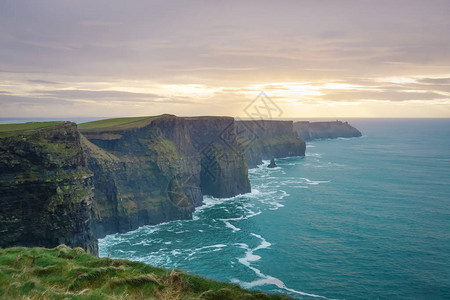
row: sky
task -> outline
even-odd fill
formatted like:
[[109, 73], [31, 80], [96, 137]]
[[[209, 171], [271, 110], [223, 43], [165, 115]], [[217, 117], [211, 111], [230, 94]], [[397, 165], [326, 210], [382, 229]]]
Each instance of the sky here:
[[218, 115], [245, 117], [247, 108], [263, 92], [278, 108], [276, 117], [290, 118], [401, 117], [450, 117], [450, 0], [345, 1], [327, 0], [295, 1], [210, 1], [66, 0], [0, 0], [0, 117], [109, 117], [154, 115], [169, 113], [181, 116]]

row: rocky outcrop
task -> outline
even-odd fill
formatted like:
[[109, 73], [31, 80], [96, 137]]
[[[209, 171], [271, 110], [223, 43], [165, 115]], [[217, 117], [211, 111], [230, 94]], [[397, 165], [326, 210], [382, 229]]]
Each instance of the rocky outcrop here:
[[315, 122], [302, 121], [294, 123], [294, 128], [302, 138], [306, 141], [310, 141], [316, 139], [329, 139], [341, 137], [347, 138], [354, 137], [359, 137], [362, 135], [360, 131], [352, 126], [346, 122], [337, 121], [329, 122]]
[[139, 120], [127, 126], [96, 127], [81, 130], [86, 139], [84, 143], [89, 163], [89, 168], [93, 171], [95, 191], [93, 230], [98, 238], [113, 232], [124, 232], [135, 229], [140, 226], [178, 219], [191, 219], [194, 208], [202, 204], [203, 194], [219, 197], [228, 197], [251, 191], [250, 187], [245, 160], [242, 154], [234, 151], [237, 146], [236, 141], [227, 140], [226, 133], [235, 131], [234, 119], [225, 117], [181, 118], [169, 115], [164, 115], [157, 118]]
[[262, 160], [268, 160], [272, 158], [280, 158], [294, 156], [305, 156], [305, 142], [300, 138], [294, 130], [292, 121], [258, 120], [260, 121], [237, 121], [238, 133], [238, 137], [237, 138], [244, 151], [247, 163], [249, 167], [255, 167], [260, 164], [262, 164]]
[[272, 158], [269, 165], [266, 167], [271, 168], [276, 168], [277, 166], [274, 158]]
[[54, 247], [60, 244], [83, 248], [90, 253], [96, 255], [98, 251], [97, 242], [89, 227], [93, 196], [92, 172], [88, 170], [84, 154], [80, 145], [80, 136], [75, 123], [66, 122], [51, 126], [32, 130], [5, 132], [0, 133], [0, 247], [19, 246], [31, 246]]

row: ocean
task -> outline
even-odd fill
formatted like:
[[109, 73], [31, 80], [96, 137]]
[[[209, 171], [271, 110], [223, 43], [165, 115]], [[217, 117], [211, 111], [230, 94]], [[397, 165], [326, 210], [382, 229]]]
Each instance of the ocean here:
[[248, 171], [253, 192], [227, 199], [204, 198], [205, 205], [197, 209], [192, 220], [171, 222], [154, 226], [145, 226], [128, 233], [110, 235], [100, 240], [100, 256], [129, 259], [167, 268], [176, 268], [210, 278], [239, 284], [243, 287], [273, 293], [282, 293], [300, 299], [450, 299], [450, 119], [378, 119], [370, 120], [356, 119], [349, 122], [362, 131], [363, 136], [359, 138], [312, 141], [308, 143], [306, 156], [277, 160], [278, 168], [269, 169], [264, 165]]

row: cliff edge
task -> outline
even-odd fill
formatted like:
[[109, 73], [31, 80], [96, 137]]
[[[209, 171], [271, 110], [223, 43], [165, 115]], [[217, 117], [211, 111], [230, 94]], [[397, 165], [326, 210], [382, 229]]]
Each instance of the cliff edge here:
[[75, 123], [67, 122], [49, 122], [43, 123], [8, 124], [0, 126], [0, 247], [20, 246], [31, 246], [54, 247], [62, 243], [75, 247], [81, 247], [95, 256], [98, 252], [97, 242], [89, 227], [93, 194], [92, 173], [88, 168], [80, 143], [80, 136]]

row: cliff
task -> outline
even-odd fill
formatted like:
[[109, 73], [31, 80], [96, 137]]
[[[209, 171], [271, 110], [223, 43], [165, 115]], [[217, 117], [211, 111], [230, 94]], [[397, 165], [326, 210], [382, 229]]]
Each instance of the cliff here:
[[194, 147], [198, 151], [200, 158], [199, 162], [201, 167], [200, 179], [201, 189], [204, 194], [220, 198], [227, 197], [231, 197], [240, 194], [251, 192], [250, 183], [248, 177], [248, 167], [246, 163], [243, 151], [236, 138], [238, 128], [235, 120], [230, 117], [197, 117], [195, 118], [184, 118]]
[[97, 242], [89, 228], [90, 217], [93, 194], [92, 174], [87, 167], [86, 161], [80, 143], [80, 136], [76, 124], [68, 122], [49, 122], [47, 123], [33, 123], [0, 125], [0, 247], [17, 246], [31, 246], [54, 247], [62, 243], [76, 247], [81, 247], [94, 255], [98, 253]]
[[284, 299], [292, 299], [284, 295], [265, 294], [259, 291], [242, 289], [238, 285], [210, 280], [178, 270], [171, 270], [154, 267], [138, 262], [134, 262], [122, 259], [96, 258], [89, 255], [79, 248], [70, 249], [63, 244], [53, 249], [31, 248], [16, 248], [0, 249], [0, 299], [7, 299], [200, 299], [206, 300], [221, 299], [225, 300], [238, 299], [265, 299], [269, 300]]
[[178, 219], [190, 219], [195, 207], [202, 205], [203, 194], [222, 198], [250, 192], [250, 183], [248, 177], [248, 166], [254, 167], [265, 159], [304, 155], [305, 144], [293, 130], [293, 123], [284, 121], [237, 121], [229, 117], [201, 117], [183, 118], [170, 115], [152, 117], [120, 118], [90, 122], [78, 125], [68, 122], [33, 123], [0, 126], [0, 247], [17, 246], [32, 246], [53, 247], [62, 243], [72, 246], [79, 246], [94, 254], [98, 253], [96, 239], [112, 233], [131, 231], [143, 225], [150, 225]]
[[94, 203], [93, 230], [98, 238], [110, 233], [130, 231], [144, 225], [149, 225], [177, 219], [191, 219], [194, 208], [202, 204], [203, 194], [219, 197], [229, 197], [250, 191], [246, 162], [242, 154], [234, 152], [221, 134], [225, 129], [235, 131], [233, 118], [223, 117], [182, 118], [169, 115], [163, 115], [157, 117], [112, 119], [80, 124], [79, 129], [86, 138], [83, 143], [88, 158], [89, 168], [94, 172], [95, 199]]
[[237, 121], [238, 133], [238, 140], [243, 149], [247, 163], [249, 167], [254, 167], [262, 163], [262, 160], [268, 160], [274, 158], [280, 158], [294, 156], [305, 156], [305, 142], [300, 138], [294, 130], [292, 121], [259, 120], [261, 121]]
[[302, 138], [306, 141], [310, 141], [316, 139], [325, 139], [342, 137], [346, 138], [355, 137], [359, 137], [362, 135], [360, 131], [352, 126], [347, 122], [336, 121], [330, 122], [315, 122], [302, 121], [294, 123], [294, 128]]

